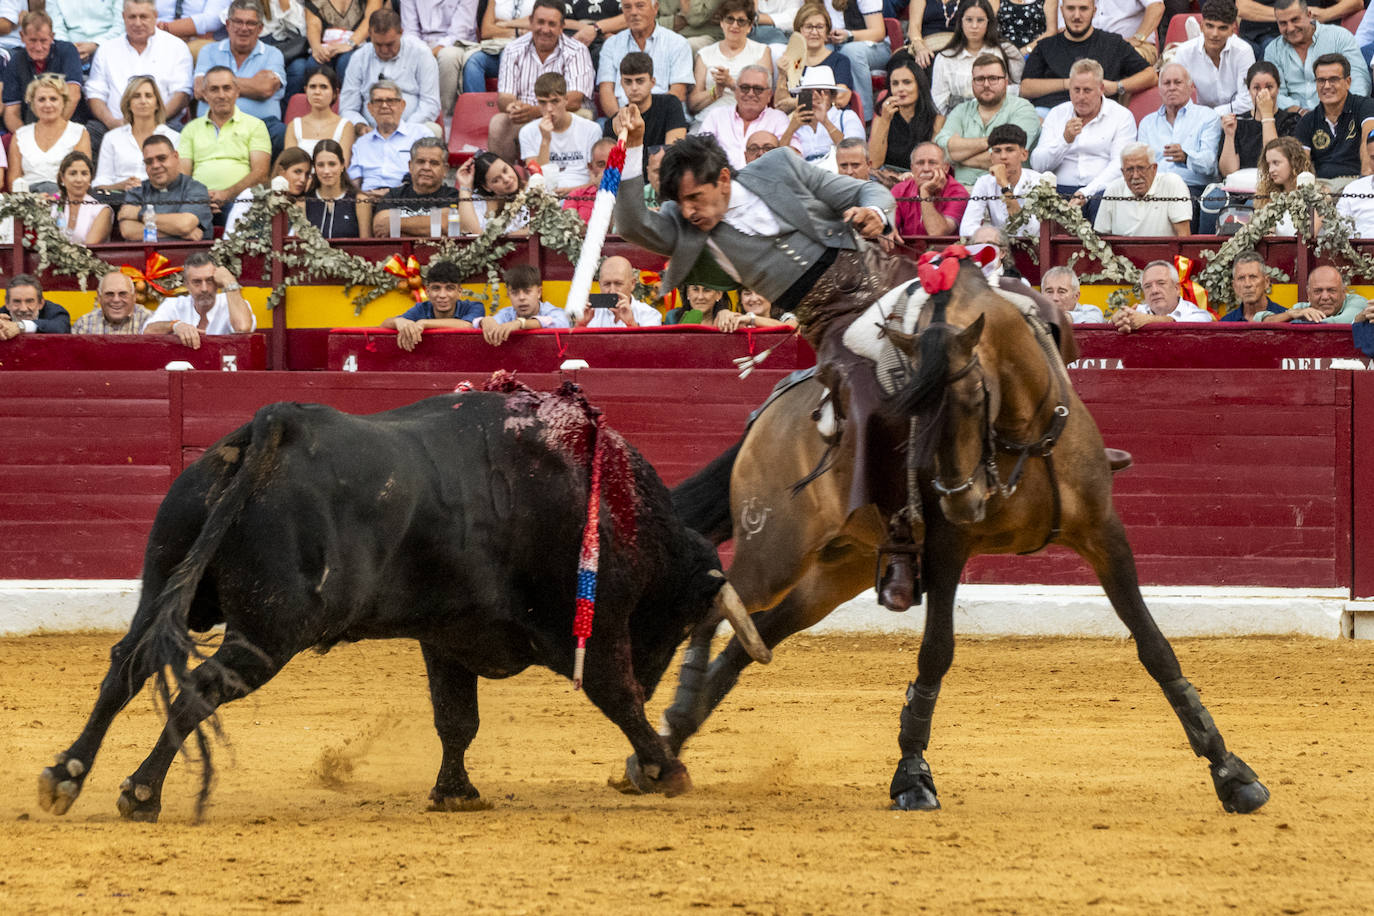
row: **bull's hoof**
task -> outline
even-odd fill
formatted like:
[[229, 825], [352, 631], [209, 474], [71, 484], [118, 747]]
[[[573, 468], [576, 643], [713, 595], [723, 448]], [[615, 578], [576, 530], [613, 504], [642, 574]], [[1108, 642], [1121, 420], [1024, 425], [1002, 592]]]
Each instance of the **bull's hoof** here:
[[116, 803], [120, 815], [128, 820], [139, 822], [155, 823], [160, 815], [160, 798], [156, 797], [151, 788], [145, 785], [134, 785], [131, 779], [127, 779], [120, 785], [120, 794]]
[[628, 795], [651, 794], [662, 794], [669, 798], [691, 791], [692, 784], [686, 769], [680, 762], [674, 761], [665, 768], [651, 766], [650, 770], [658, 772], [646, 772], [646, 768], [641, 767], [636, 754], [632, 754], [627, 758], [624, 776], [618, 779], [614, 777], [608, 778], [608, 784], [617, 791]]
[[57, 815], [62, 815], [66, 813], [80, 793], [86, 772], [85, 764], [77, 759], [69, 759], [63, 754], [59, 754], [54, 766], [46, 768], [40, 773], [38, 780], [38, 799], [40, 807]]
[[915, 811], [937, 810], [941, 808], [929, 766], [920, 755], [903, 758], [897, 766], [890, 789], [891, 810]]
[[1229, 754], [1223, 762], [1210, 768], [1215, 790], [1226, 812], [1246, 814], [1256, 811], [1266, 803], [1270, 796], [1269, 790], [1258, 779], [1255, 773], [1237, 755]]
[[473, 790], [472, 796], [459, 796], [439, 795], [437, 789], [430, 792], [429, 799], [429, 806], [427, 810], [445, 812], [484, 811], [493, 809], [493, 803], [483, 798]]

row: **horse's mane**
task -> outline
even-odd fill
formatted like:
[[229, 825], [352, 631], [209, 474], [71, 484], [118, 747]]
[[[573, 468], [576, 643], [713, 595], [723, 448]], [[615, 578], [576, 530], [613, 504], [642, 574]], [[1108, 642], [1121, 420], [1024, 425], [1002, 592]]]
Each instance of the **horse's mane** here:
[[929, 323], [916, 339], [917, 351], [913, 356], [914, 374], [909, 382], [887, 398], [882, 406], [882, 412], [892, 418], [902, 420], [917, 419], [916, 435], [907, 445], [914, 450], [917, 467], [926, 467], [932, 458], [935, 444], [939, 442], [944, 423], [949, 365], [948, 345], [950, 337], [958, 330], [947, 323], [947, 312], [952, 290], [945, 290], [932, 295], [927, 302], [931, 317]]

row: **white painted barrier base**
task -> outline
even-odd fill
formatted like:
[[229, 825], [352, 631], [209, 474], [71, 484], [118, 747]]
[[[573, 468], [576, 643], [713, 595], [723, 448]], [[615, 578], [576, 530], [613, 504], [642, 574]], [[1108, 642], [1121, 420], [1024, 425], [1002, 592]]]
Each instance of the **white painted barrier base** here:
[[[1149, 587], [1142, 590], [1153, 614], [1166, 636], [1308, 635], [1329, 638], [1374, 638], [1374, 601], [1349, 601], [1342, 589], [1277, 589], [1202, 587], [1174, 588]], [[1114, 637], [1128, 635], [1099, 588], [1087, 586], [1014, 586], [966, 585], [959, 590], [956, 608], [956, 631], [964, 635]], [[13, 580], [0, 583], [0, 635], [19, 635], [42, 631], [125, 630], [133, 616], [141, 586], [137, 580]], [[870, 591], [844, 604], [811, 631], [817, 633], [887, 632], [919, 635], [925, 619], [922, 607], [898, 615], [883, 609]]]

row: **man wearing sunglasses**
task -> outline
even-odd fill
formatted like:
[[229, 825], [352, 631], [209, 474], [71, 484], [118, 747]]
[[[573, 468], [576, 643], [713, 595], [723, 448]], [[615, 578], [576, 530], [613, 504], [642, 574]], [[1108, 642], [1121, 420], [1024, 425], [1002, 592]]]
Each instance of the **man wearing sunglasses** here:
[[788, 126], [788, 115], [768, 105], [773, 95], [770, 75], [762, 66], [750, 65], [741, 69], [735, 84], [736, 104], [732, 107], [718, 106], [707, 113], [700, 128], [700, 133], [713, 135], [724, 150], [734, 168], [742, 168], [747, 162], [747, 141], [759, 131], [777, 137], [784, 133]]

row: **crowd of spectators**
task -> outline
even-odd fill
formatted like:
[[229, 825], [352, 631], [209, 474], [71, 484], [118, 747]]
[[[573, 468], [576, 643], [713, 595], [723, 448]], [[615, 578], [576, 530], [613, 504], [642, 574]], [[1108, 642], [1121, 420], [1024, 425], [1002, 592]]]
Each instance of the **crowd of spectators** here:
[[[613, 139], [612, 115], [633, 103], [645, 120], [646, 197], [657, 204], [654, 176], [663, 148], [694, 132], [714, 135], [737, 169], [780, 147], [825, 168], [889, 186], [898, 200], [893, 229], [904, 239], [1006, 229], [1035, 184], [1048, 180], [1105, 236], [1180, 236], [1214, 232], [1222, 206], [1239, 215], [1305, 183], [1324, 187], [1361, 237], [1374, 236], [1374, 19], [1343, 26], [1362, 0], [1203, 0], [1182, 41], [1165, 42], [1173, 15], [1197, 9], [1187, 0], [390, 0], [23, 0], [0, 5], [6, 188], [52, 194], [59, 227], [73, 241], [204, 239], [232, 229], [267, 182], [296, 197], [306, 218], [329, 238], [456, 235], [480, 233], [539, 168], [570, 209], [587, 219]], [[1200, 320], [1209, 315], [1170, 291], [1158, 263], [1145, 269], [1143, 305], [1113, 318], [1124, 332], [1158, 320]], [[451, 122], [462, 94], [486, 93], [494, 80], [496, 113], [486, 125], [486, 144], [452, 172], [447, 136], [475, 125]], [[491, 342], [546, 319], [533, 279], [521, 276], [513, 313], [475, 322]], [[718, 326], [720, 313], [781, 320], [706, 288], [681, 290], [679, 312]], [[1238, 314], [1249, 320], [1304, 320], [1279, 311], [1253, 278], [1256, 262], [1237, 260]], [[447, 306], [397, 325], [412, 348], [426, 322], [466, 322], [456, 295]], [[1362, 310], [1323, 291], [1305, 308], [1308, 320], [1341, 320]], [[612, 313], [590, 316], [595, 326], [649, 324], [645, 304], [626, 298]], [[507, 231], [524, 232], [526, 213], [508, 213]], [[124, 285], [112, 280], [99, 299], [122, 297]], [[1075, 301], [1065, 310], [1087, 321], [1096, 316]], [[1035, 236], [1039, 222], [1031, 216], [1019, 231]], [[1272, 231], [1297, 233], [1287, 216]]]

